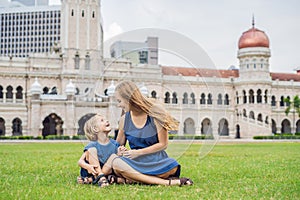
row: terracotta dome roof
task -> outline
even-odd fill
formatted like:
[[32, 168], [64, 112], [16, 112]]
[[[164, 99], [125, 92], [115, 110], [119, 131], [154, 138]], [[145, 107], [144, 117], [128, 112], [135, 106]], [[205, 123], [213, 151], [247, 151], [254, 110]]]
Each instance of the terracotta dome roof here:
[[239, 49], [243, 48], [252, 47], [265, 47], [269, 48], [269, 40], [267, 35], [262, 31], [258, 29], [253, 26], [252, 28], [242, 34], [242, 36], [240, 37], [238, 45]]

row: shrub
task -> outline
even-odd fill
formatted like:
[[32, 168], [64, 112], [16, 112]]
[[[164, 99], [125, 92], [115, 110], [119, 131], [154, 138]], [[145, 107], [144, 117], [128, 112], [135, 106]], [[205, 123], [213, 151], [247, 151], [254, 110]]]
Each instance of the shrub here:
[[254, 136], [253, 139], [276, 139], [274, 140], [279, 139], [300, 139], [300, 136], [298, 135], [284, 134], [280, 135], [282, 134], [279, 135], [275, 134], [277, 135], [267, 136]]
[[29, 140], [35, 138], [32, 136], [17, 136], [17, 139], [24, 140]]
[[173, 134], [169, 134], [169, 138], [170, 140], [174, 139], [183, 140], [198, 140], [209, 139], [213, 139], [215, 138], [211, 135], [181, 135]]
[[69, 140], [70, 138], [70, 136], [62, 135], [49, 135], [45, 137], [45, 139], [52, 140]]
[[72, 140], [86, 140], [86, 139], [85, 135], [74, 135], [73, 137], [72, 135]]

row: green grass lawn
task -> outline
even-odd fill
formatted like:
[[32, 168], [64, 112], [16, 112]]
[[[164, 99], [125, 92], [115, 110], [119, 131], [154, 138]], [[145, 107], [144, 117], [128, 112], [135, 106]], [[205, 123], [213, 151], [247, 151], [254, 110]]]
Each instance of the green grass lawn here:
[[[264, 143], [230, 144], [218, 144], [203, 158], [198, 157], [201, 144], [170, 144], [169, 156], [177, 157], [182, 167], [182, 176], [190, 177], [195, 182], [193, 186], [178, 187], [137, 185], [112, 185], [106, 188], [100, 188], [90, 185], [79, 185], [74, 182], [79, 173], [77, 162], [82, 152], [83, 144], [79, 143], [0, 143], [0, 199], [115, 199], [219, 199], [300, 199], [300, 143], [287, 142], [283, 143]], [[173, 149], [184, 149], [181, 156]]]

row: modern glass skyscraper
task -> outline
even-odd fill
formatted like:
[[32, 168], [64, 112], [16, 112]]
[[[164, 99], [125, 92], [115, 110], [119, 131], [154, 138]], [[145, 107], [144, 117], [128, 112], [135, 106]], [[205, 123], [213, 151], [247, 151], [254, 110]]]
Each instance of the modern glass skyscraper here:
[[49, 4], [49, 0], [11, 0], [11, 2], [17, 2], [21, 3], [26, 6], [33, 6], [37, 5], [35, 6], [47, 5]]
[[25, 7], [4, 8], [0, 9], [0, 55], [6, 56], [17, 57], [27, 57], [31, 53], [39, 53], [50, 52], [52, 47], [54, 43], [60, 41], [60, 25], [61, 15], [60, 6], [36, 7], [31, 7], [23, 6]]

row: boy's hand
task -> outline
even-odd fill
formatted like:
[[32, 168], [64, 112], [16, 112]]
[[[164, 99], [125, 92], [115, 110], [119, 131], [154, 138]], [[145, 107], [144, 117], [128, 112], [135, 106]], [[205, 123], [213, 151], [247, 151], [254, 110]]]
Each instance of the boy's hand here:
[[96, 170], [96, 168], [99, 166], [95, 165], [91, 165], [89, 163], [87, 169], [88, 173], [90, 173], [94, 175], [97, 175], [98, 174]]

